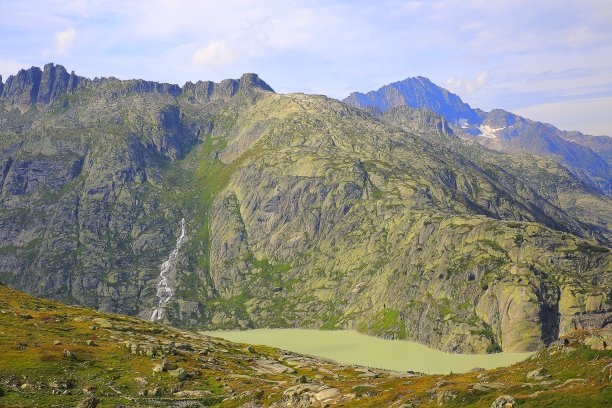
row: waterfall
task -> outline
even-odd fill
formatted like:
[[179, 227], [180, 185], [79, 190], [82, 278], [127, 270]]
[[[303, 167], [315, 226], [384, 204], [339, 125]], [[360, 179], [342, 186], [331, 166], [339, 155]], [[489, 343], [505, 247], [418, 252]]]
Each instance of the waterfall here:
[[171, 286], [168, 277], [168, 273], [174, 269], [176, 264], [179, 251], [186, 237], [185, 220], [183, 217], [180, 222], [181, 232], [176, 242], [175, 248], [170, 254], [168, 258], [161, 266], [157, 288], [158, 306], [153, 312], [150, 319], [152, 321], [157, 321], [163, 319], [163, 307], [172, 297], [174, 293], [174, 289]]

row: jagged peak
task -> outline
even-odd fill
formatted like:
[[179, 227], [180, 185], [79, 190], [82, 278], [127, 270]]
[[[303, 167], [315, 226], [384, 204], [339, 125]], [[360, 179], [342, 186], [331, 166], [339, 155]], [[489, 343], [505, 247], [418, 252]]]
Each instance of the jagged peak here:
[[365, 93], [354, 92], [344, 99], [345, 103], [362, 109], [366, 106], [373, 106], [383, 111], [401, 105], [408, 105], [414, 108], [424, 107], [444, 116], [453, 123], [458, 123], [466, 120], [472, 124], [481, 121], [475, 111], [457, 95], [433, 83], [428, 77], [416, 76], [385, 85], [376, 90]]
[[182, 92], [187, 95], [196, 99], [210, 101], [220, 99], [226, 99], [233, 96], [240, 91], [252, 92], [253, 90], [258, 91], [275, 92], [272, 88], [255, 73], [245, 73], [238, 79], [225, 79], [218, 83], [211, 81], [197, 81], [196, 83], [188, 82], [182, 87]]
[[414, 77], [408, 77], [403, 80], [394, 82], [388, 85], [392, 85], [406, 83], [416, 83], [425, 84], [445, 91], [447, 90], [439, 86], [433, 82], [427, 77], [421, 76], [416, 76]]
[[22, 108], [37, 104], [47, 104], [49, 103], [64, 93], [75, 90], [84, 78], [77, 76], [73, 72], [69, 74], [63, 65], [51, 63], [46, 63], [43, 68], [33, 66], [27, 69], [21, 69], [14, 75], [10, 75], [7, 79], [6, 83], [0, 86], [0, 98], [12, 105], [18, 106]]
[[264, 81], [255, 73], [246, 73], [241, 76], [239, 81], [242, 87], [246, 86], [255, 88], [259, 88], [266, 91], [274, 92], [273, 88], [271, 87]]
[[126, 86], [113, 94], [118, 95], [124, 95], [132, 93], [167, 93], [175, 97], [184, 93], [195, 98], [209, 101], [217, 99], [226, 99], [241, 91], [251, 92], [258, 91], [275, 92], [272, 88], [255, 73], [245, 73], [238, 79], [225, 79], [218, 83], [207, 81], [188, 82], [182, 87], [176, 84], [165, 83], [140, 79], [121, 80], [113, 77], [96, 78], [92, 80], [76, 75], [72, 70], [69, 74], [67, 69], [62, 65], [49, 62], [41, 68], [36, 66], [21, 69], [14, 75], [10, 75], [4, 84], [0, 76], [0, 98], [11, 105], [26, 109], [30, 106], [38, 104], [48, 104], [64, 93], [73, 91], [80, 85], [88, 84], [93, 85], [101, 85], [110, 81], [117, 81]]

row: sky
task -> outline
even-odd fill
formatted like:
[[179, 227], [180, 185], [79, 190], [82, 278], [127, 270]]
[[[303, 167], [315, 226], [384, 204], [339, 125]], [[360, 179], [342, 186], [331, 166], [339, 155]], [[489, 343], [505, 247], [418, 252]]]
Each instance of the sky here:
[[220, 1], [170, 0], [0, 0], [0, 74], [5, 78], [21, 69], [53, 62], [86, 77], [114, 76], [123, 79], [139, 78], [181, 84], [190, 81], [235, 78], [246, 72], [256, 72], [278, 92], [305, 92], [344, 98], [353, 91], [366, 92], [411, 76], [424, 76], [459, 95], [472, 106], [486, 110], [501, 108], [569, 130], [612, 135], [612, 0], [441, 0], [419, 1], [382, 0], [376, 1], [354, 0], [226, 0]]

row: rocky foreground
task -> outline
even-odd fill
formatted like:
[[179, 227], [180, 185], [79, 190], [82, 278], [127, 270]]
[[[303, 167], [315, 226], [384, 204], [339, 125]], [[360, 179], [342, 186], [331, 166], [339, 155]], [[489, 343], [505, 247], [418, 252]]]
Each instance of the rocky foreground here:
[[511, 407], [516, 406], [608, 406], [612, 400], [612, 352], [608, 349], [612, 339], [611, 332], [577, 332], [536, 353], [528, 360], [506, 368], [457, 374], [427, 376], [416, 373], [400, 373], [346, 365], [266, 347], [238, 344], [129, 317], [114, 315], [39, 299], [0, 285], [0, 407], [116, 407], [139, 406], [189, 407], [212, 406], [243, 407], [377, 406], [386, 407], [439, 406]]

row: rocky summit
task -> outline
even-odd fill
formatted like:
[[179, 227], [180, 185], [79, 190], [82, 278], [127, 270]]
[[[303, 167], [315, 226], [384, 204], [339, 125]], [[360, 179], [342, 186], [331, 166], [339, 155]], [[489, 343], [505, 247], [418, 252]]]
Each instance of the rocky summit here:
[[[0, 82], [0, 280], [11, 287], [42, 297], [182, 327], [201, 328], [303, 327], [328, 329], [347, 328], [387, 338], [410, 339], [450, 352], [532, 351], [543, 348], [574, 329], [597, 330], [609, 326], [612, 316], [611, 222], [610, 167], [594, 150], [606, 143], [592, 139], [560, 155], [512, 153], [500, 142], [500, 153], [466, 137], [476, 127], [482, 135], [502, 125], [516, 130], [519, 140], [540, 140], [530, 129], [542, 127], [505, 113], [479, 113], [421, 77], [411, 88], [394, 93], [394, 101], [422, 101], [421, 106], [400, 103], [372, 104], [370, 111], [322, 96], [277, 93], [254, 73], [216, 83], [202, 81], [181, 86], [147, 81], [80, 77], [50, 63], [41, 70], [34, 67]], [[591, 162], [569, 162], [567, 157], [584, 151], [597, 156]], [[371, 99], [356, 96], [347, 101], [355, 105]], [[176, 372], [178, 380], [189, 372]], [[318, 388], [309, 393], [329, 392]]]

